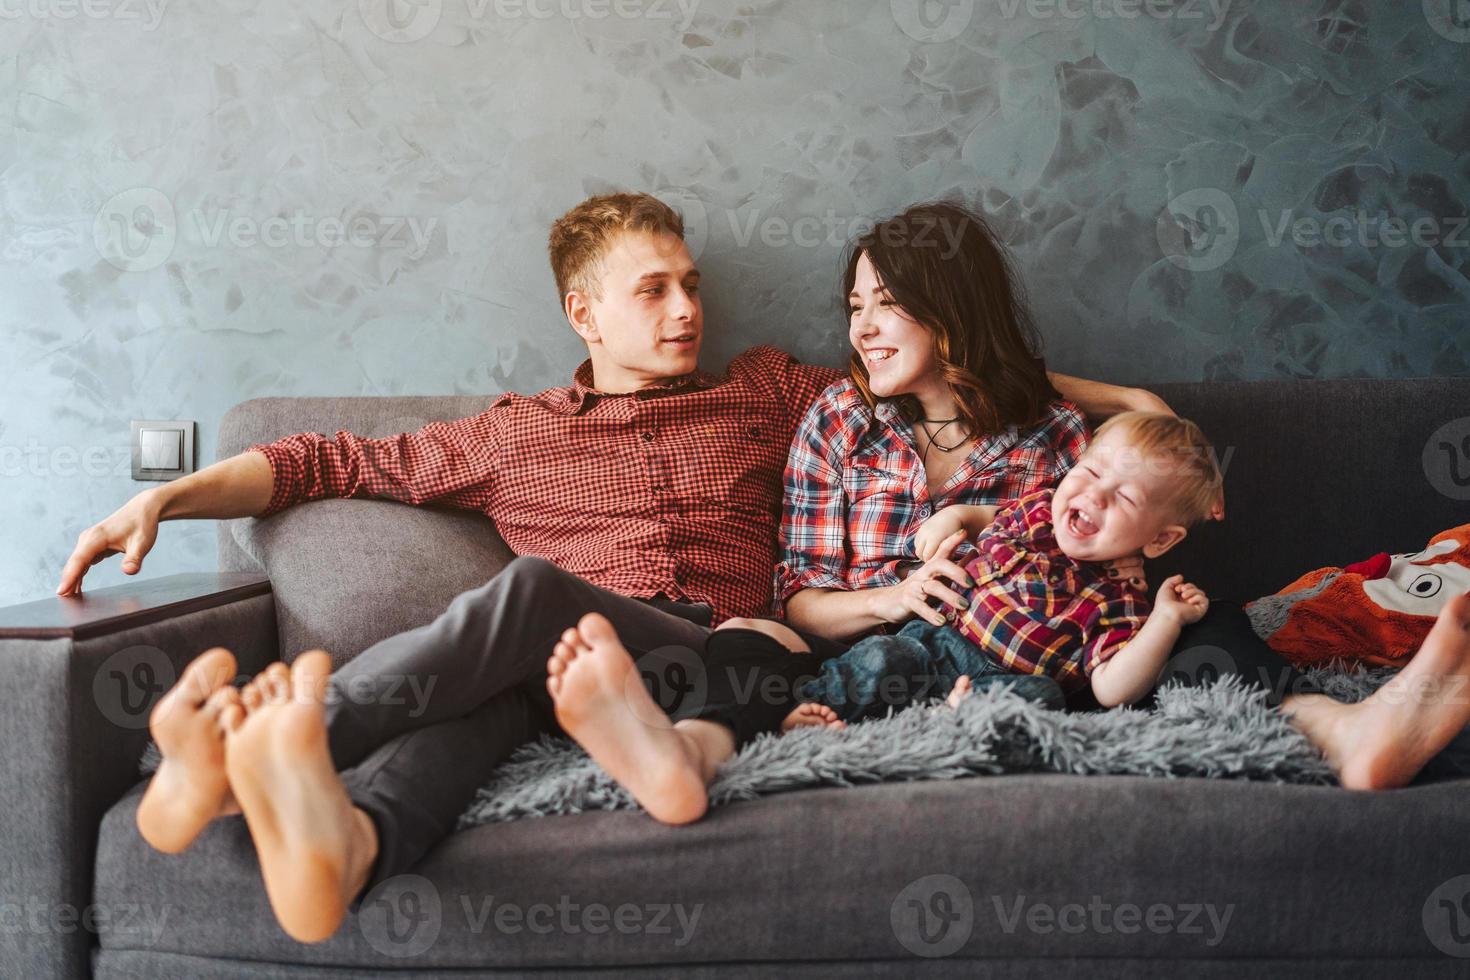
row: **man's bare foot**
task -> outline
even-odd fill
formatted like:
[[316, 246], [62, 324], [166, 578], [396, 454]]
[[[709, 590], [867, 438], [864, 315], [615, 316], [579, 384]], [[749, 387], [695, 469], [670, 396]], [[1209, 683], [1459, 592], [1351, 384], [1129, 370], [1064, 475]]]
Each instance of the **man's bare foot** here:
[[247, 703], [225, 710], [225, 768], [255, 844], [267, 893], [281, 928], [301, 943], [328, 939], [338, 928], [351, 901], [365, 885], [377, 856], [377, 835], [370, 817], [352, 804], [333, 765], [327, 745], [324, 702], [331, 660], [323, 651], [302, 653], [290, 669], [267, 668]]
[[804, 703], [797, 706], [781, 723], [781, 732], [787, 732], [800, 727], [825, 727], [833, 729], [845, 728], [845, 722], [841, 721], [834, 710], [827, 706], [816, 703]]
[[957, 708], [961, 702], [972, 692], [972, 683], [969, 675], [960, 675], [946, 700], [947, 705], [952, 709]]
[[224, 733], [220, 715], [227, 706], [238, 704], [239, 693], [232, 683], [237, 668], [233, 653], [223, 648], [211, 648], [189, 663], [173, 688], [158, 702], [150, 716], [150, 731], [163, 759], [152, 777], [136, 812], [136, 822], [141, 835], [152, 847], [167, 853], [177, 853], [187, 848], [214, 817], [239, 811], [231, 795], [224, 765]]
[[589, 612], [574, 629], [567, 629], [548, 663], [548, 687], [559, 723], [609, 775], [625, 787], [650, 815], [664, 823], [683, 824], [699, 819], [708, 809], [707, 782], [713, 771], [698, 742], [680, 731], [650, 697], [632, 659], [606, 617]]
[[1470, 594], [1451, 598], [1415, 656], [1400, 673], [1362, 703], [1348, 705], [1319, 694], [1289, 696], [1282, 705], [1293, 724], [1315, 743], [1338, 774], [1341, 785], [1353, 789], [1385, 789], [1407, 785], [1433, 757], [1470, 723]]

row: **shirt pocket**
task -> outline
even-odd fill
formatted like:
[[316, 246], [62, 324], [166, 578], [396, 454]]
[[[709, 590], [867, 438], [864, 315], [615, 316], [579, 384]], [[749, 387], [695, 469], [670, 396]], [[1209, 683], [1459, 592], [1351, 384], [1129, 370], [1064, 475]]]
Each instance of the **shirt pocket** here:
[[913, 520], [916, 512], [911, 485], [911, 466], [902, 451], [853, 456], [847, 460], [842, 473], [843, 491], [847, 501], [847, 531], [853, 566], [858, 567], [908, 557]]
[[770, 517], [779, 514], [782, 490], [782, 475], [789, 447], [774, 416], [749, 415], [741, 418], [719, 418], [700, 423], [687, 432], [688, 441], [680, 458], [688, 461], [681, 469], [681, 487], [689, 496], [721, 508]]

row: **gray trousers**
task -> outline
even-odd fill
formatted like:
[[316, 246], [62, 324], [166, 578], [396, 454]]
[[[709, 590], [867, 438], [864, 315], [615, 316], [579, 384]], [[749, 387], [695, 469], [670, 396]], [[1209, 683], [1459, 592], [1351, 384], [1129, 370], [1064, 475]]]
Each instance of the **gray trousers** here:
[[[709, 629], [645, 602], [602, 590], [540, 558], [517, 558], [485, 586], [460, 594], [433, 623], [387, 638], [364, 651], [332, 676], [327, 718], [330, 751], [353, 802], [373, 818], [380, 842], [377, 863], [363, 894], [409, 868], [453, 830], [457, 820], [492, 770], [519, 746], [545, 732], [558, 732], [547, 689], [545, 665], [560, 634], [590, 611], [608, 616], [646, 676], [680, 678], [700, 662]], [[672, 702], [660, 697], [660, 705], [677, 714], [678, 683], [674, 683]]]

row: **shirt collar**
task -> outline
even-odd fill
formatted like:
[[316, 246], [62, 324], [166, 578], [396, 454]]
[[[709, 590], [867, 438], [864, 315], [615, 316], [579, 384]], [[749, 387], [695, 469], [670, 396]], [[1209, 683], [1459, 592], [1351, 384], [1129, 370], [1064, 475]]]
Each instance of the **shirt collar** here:
[[591, 360], [587, 358], [574, 372], [572, 385], [563, 389], [562, 407], [566, 414], [578, 414], [599, 398], [640, 397], [654, 397], [686, 390], [702, 389], [715, 386], [721, 379], [702, 371], [698, 371], [629, 393], [610, 393], [601, 391], [593, 387], [593, 372]]

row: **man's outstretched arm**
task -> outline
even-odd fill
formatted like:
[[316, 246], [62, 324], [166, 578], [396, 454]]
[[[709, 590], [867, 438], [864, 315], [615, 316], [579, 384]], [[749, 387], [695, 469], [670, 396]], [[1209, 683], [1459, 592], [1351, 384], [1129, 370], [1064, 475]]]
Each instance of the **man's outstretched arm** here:
[[1070, 376], [1048, 371], [1049, 379], [1062, 397], [1076, 405], [1087, 416], [1097, 418], [1110, 416], [1126, 411], [1141, 411], [1174, 413], [1161, 398], [1145, 389], [1119, 386]]
[[74, 550], [63, 569], [57, 591], [58, 596], [79, 594], [82, 579], [91, 566], [114, 554], [123, 554], [123, 572], [133, 575], [141, 569], [143, 558], [155, 543], [159, 521], [173, 519], [223, 519], [253, 516], [266, 510], [273, 493], [273, 471], [264, 453], [249, 451], [218, 462], [186, 476], [140, 492], [110, 516], [82, 532]]

